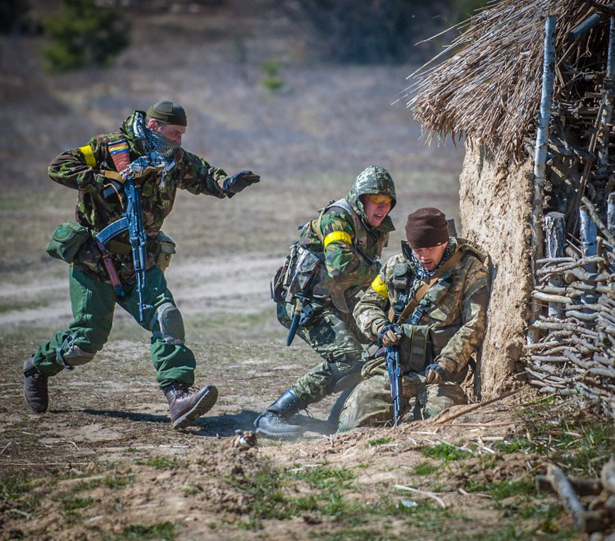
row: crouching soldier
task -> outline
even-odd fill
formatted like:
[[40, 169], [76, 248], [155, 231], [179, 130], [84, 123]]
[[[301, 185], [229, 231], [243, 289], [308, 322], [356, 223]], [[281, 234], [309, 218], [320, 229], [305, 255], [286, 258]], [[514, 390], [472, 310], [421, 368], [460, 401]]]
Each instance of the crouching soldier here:
[[[460, 384], [466, 378], [469, 361], [484, 339], [489, 291], [489, 277], [485, 266], [486, 254], [467, 241], [449, 236], [445, 214], [434, 208], [422, 208], [408, 216], [406, 227], [407, 242], [402, 242], [402, 253], [389, 259], [356, 306], [353, 313], [359, 327], [365, 334], [382, 346], [398, 350], [401, 369], [400, 388], [400, 415], [409, 420], [428, 418], [453, 405], [465, 403], [466, 398]], [[357, 427], [389, 424], [395, 419], [387, 364], [381, 347], [372, 360], [367, 361], [363, 369], [364, 380], [356, 386], [344, 402], [339, 421], [339, 430], [346, 430]]]
[[230, 176], [180, 147], [188, 123], [183, 107], [169, 101], [161, 101], [149, 108], [147, 112], [136, 111], [126, 119], [118, 132], [95, 136], [85, 146], [61, 153], [48, 168], [51, 179], [77, 192], [76, 222], [68, 222], [57, 228], [47, 248], [50, 254], [69, 263], [69, 286], [73, 317], [68, 329], [60, 331], [24, 362], [24, 398], [33, 412], [42, 413], [48, 409], [48, 379], [66, 368], [71, 370], [90, 361], [102, 349], [110, 334], [116, 304], [128, 311], [151, 335], [150, 351], [158, 382], [168, 401], [173, 428], [185, 428], [215, 404], [218, 392], [214, 386], [207, 386], [195, 391], [191, 390], [196, 365], [195, 356], [184, 342], [184, 327], [182, 317], [167, 286], [164, 272], [175, 244], [161, 232], [163, 221], [172, 210], [178, 188], [219, 198], [229, 198], [261, 179], [248, 170]]
[[292, 246], [290, 254], [273, 279], [272, 295], [277, 304], [277, 315], [280, 322], [290, 330], [287, 344], [291, 343], [295, 332], [322, 357], [322, 362], [298, 380], [259, 416], [255, 423], [258, 432], [275, 437], [296, 437], [303, 433], [302, 426], [288, 422], [294, 414], [329, 395], [351, 387], [360, 381], [364, 337], [359, 332], [351, 312], [357, 300], [357, 294], [365, 290], [377, 274], [380, 266], [378, 259], [394, 227], [388, 214], [396, 202], [394, 183], [388, 172], [380, 166], [370, 166], [358, 175], [347, 197], [331, 203], [319, 212], [318, 217], [303, 226], [298, 242]]

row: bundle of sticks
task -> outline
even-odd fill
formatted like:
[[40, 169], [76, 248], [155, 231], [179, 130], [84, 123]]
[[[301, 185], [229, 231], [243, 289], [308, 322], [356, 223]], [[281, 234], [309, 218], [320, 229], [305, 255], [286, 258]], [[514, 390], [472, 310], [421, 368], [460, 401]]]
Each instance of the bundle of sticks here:
[[602, 467], [600, 479], [590, 479], [568, 476], [557, 466], [553, 464], [548, 464], [546, 475], [536, 476], [538, 491], [557, 493], [572, 515], [576, 528], [582, 533], [604, 532], [612, 528], [615, 523], [615, 455]]
[[545, 303], [548, 307], [548, 315], [538, 317], [531, 325], [532, 329], [541, 331], [542, 337], [534, 343], [526, 345], [526, 368], [532, 385], [538, 386], [542, 391], [567, 395], [580, 395], [594, 402], [600, 403], [606, 413], [615, 417], [615, 275], [609, 272], [613, 257], [611, 252], [603, 251], [601, 255], [575, 259], [568, 257], [549, 258], [536, 261], [538, 284], [532, 294], [534, 302]]

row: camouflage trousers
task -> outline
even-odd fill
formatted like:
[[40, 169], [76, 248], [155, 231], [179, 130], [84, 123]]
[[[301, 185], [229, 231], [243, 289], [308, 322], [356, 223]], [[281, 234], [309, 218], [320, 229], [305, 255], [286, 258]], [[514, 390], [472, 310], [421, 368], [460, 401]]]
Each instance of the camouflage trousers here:
[[[393, 405], [391, 397], [388, 375], [384, 366], [384, 358], [375, 359], [376, 368], [372, 363], [366, 363], [363, 375], [365, 379], [354, 388], [343, 404], [339, 418], [338, 431], [343, 431], [358, 427], [391, 425], [393, 421]], [[404, 375], [402, 379], [401, 422], [410, 422], [431, 417], [454, 405], [467, 404], [467, 399], [460, 385], [456, 383], [450, 382], [438, 385], [432, 384], [426, 385], [424, 374], [416, 373], [409, 373]]]
[[[138, 321], [139, 315], [139, 306], [136, 290], [129, 291], [125, 297], [118, 298], [112, 286], [93, 277], [78, 265], [70, 265], [69, 270], [69, 287], [73, 318], [67, 330], [60, 331], [47, 342], [42, 344], [36, 351], [34, 362], [37, 369], [46, 376], [54, 376], [65, 368], [66, 359], [70, 358], [69, 366], [77, 366], [91, 361], [95, 354], [102, 349], [108, 338], [112, 328], [115, 307], [117, 303]], [[147, 285], [144, 291], [144, 302], [152, 307], [145, 310], [145, 323], [143, 327], [152, 332], [150, 351], [151, 359], [157, 374], [157, 381], [161, 389], [176, 380], [182, 381], [189, 385], [194, 384], [194, 373], [196, 364], [194, 355], [188, 347], [176, 340], [170, 340], [161, 335], [161, 331], [157, 316], [158, 308], [168, 303], [175, 304], [167, 285], [163, 271], [157, 267], [153, 267], [147, 271]]]
[[[320, 401], [327, 396], [344, 390], [357, 384], [361, 379], [363, 345], [361, 339], [361, 334], [354, 321], [351, 314], [345, 314], [336, 309], [332, 304], [312, 302], [315, 312], [314, 320], [307, 326], [298, 328], [297, 334], [317, 353], [322, 357], [323, 362], [298, 379], [290, 388], [309, 404]], [[293, 306], [280, 301], [277, 305], [277, 318], [286, 328], [290, 328]]]

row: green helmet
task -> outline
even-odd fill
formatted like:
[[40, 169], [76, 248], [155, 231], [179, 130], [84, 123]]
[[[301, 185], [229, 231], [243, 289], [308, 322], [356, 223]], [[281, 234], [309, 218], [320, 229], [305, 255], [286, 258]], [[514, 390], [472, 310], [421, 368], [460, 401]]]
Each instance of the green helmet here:
[[363, 204], [360, 197], [368, 194], [385, 195], [392, 198], [392, 209], [396, 203], [396, 196], [394, 183], [392, 178], [386, 169], [380, 166], [369, 166], [358, 175], [349, 193], [348, 198], [349, 202], [360, 210], [363, 215], [364, 210]]

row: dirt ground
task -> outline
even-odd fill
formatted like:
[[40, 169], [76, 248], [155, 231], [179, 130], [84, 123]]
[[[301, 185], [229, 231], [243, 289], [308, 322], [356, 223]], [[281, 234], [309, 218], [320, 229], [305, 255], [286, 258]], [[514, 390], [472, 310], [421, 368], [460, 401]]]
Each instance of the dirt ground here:
[[[357, 173], [374, 162], [388, 168], [397, 183], [399, 203], [392, 215], [398, 226], [384, 257], [397, 252], [405, 215], [416, 208], [433, 204], [458, 219], [458, 180], [463, 156], [462, 149], [427, 147], [419, 140], [420, 129], [402, 105], [394, 103], [412, 66], [335, 66], [312, 61], [300, 33], [265, 1], [252, 3], [212, 3], [207, 18], [188, 14], [147, 15], [135, 23], [133, 44], [113, 70], [56, 76], [43, 75], [35, 53], [39, 41], [4, 37], [0, 59], [1, 124], [0, 267], [0, 538], [7, 539], [407, 539], [580, 539], [556, 497], [536, 493], [534, 478], [557, 453], [549, 431], [535, 426], [531, 412], [546, 406], [548, 423], [558, 427], [571, 406], [549, 401], [528, 389], [466, 413], [462, 406], [438, 419], [387, 429], [368, 429], [336, 434], [326, 419], [334, 398], [313, 406], [301, 419], [310, 429], [302, 441], [280, 442], [260, 438], [245, 450], [237, 429], [248, 433], [256, 416], [299, 376], [318, 362], [316, 355], [297, 339], [289, 349], [269, 298], [268, 282], [300, 226], [329, 200], [344, 196]], [[46, 180], [46, 166], [59, 151], [85, 144], [91, 135], [114, 129], [126, 115], [166, 96], [187, 107], [190, 125], [184, 146], [230, 172], [249, 167], [262, 175], [262, 182], [230, 201], [181, 194], [163, 229], [179, 243], [167, 278], [186, 322], [187, 339], [198, 359], [197, 383], [217, 385], [221, 396], [211, 412], [186, 431], [173, 431], [148, 358], [148, 334], [119, 309], [108, 345], [90, 364], [50, 379], [51, 409], [41, 416], [28, 413], [22, 397], [22, 362], [37, 346], [70, 321], [65, 265], [48, 257], [43, 250], [52, 228], [71, 217], [75, 194]], [[279, 62], [284, 87], [274, 94], [263, 85], [260, 64], [267, 59]], [[594, 474], [613, 439], [610, 433], [595, 446]], [[537, 454], [536, 440], [548, 439], [547, 453]]]

